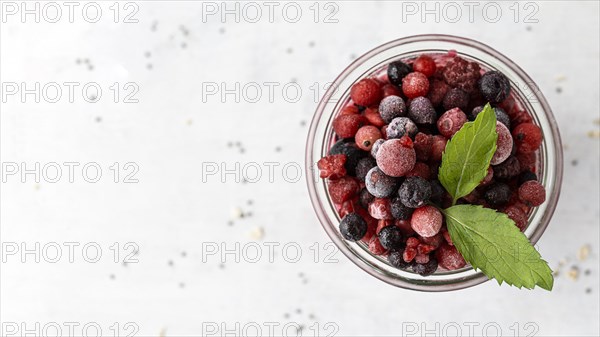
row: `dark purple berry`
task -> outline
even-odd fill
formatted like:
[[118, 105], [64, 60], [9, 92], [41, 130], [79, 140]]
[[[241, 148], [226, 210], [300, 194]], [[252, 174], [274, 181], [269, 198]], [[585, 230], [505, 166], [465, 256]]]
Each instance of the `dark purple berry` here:
[[406, 115], [406, 106], [403, 99], [399, 96], [391, 95], [393, 96], [388, 96], [383, 99], [380, 103], [379, 108], [379, 112], [382, 118], [385, 123], [390, 123], [394, 118], [398, 117], [402, 117]]
[[501, 179], [509, 179], [517, 176], [520, 172], [520, 165], [519, 161], [515, 156], [511, 155], [505, 161], [500, 164], [493, 166], [493, 174], [494, 178]]
[[370, 153], [373, 158], [376, 158], [377, 152], [382, 144], [385, 142], [385, 139], [378, 139], [373, 145], [371, 149]]
[[368, 156], [359, 160], [357, 164], [355, 169], [356, 177], [357, 178], [361, 181], [365, 181], [365, 178], [367, 174], [371, 169], [377, 165], [375, 159], [369, 156]]
[[405, 261], [403, 257], [404, 249], [398, 249], [390, 252], [388, 256], [388, 262], [394, 267], [400, 269], [405, 269], [411, 266], [413, 264]]
[[395, 61], [388, 65], [387, 73], [389, 81], [393, 84], [398, 86], [402, 86], [402, 80], [405, 76], [413, 71], [411, 66], [401, 61]]
[[415, 123], [420, 124], [435, 124], [437, 115], [434, 108], [428, 98], [422, 97], [417, 97], [411, 100], [408, 110], [408, 115]]
[[413, 209], [405, 206], [399, 197], [394, 197], [396, 198], [391, 199], [390, 203], [392, 216], [396, 219], [401, 220], [408, 220], [410, 219], [413, 212]]
[[399, 180], [397, 178], [386, 175], [379, 167], [373, 167], [367, 174], [365, 180], [365, 185], [368, 191], [373, 195], [378, 198], [385, 198], [390, 196], [395, 193], [398, 187]]
[[416, 263], [412, 265], [412, 268], [415, 273], [417, 273], [422, 276], [428, 276], [432, 274], [437, 270], [438, 266], [438, 261], [434, 258], [430, 258], [430, 259], [427, 263], [423, 264]]
[[413, 177], [408, 177], [402, 184], [398, 192], [399, 197], [401, 201], [406, 207], [413, 208], [417, 208], [424, 205], [427, 200], [431, 197], [432, 191], [431, 184], [426, 180], [420, 177], [415, 176]]
[[525, 171], [520, 174], [518, 179], [519, 185], [521, 185], [526, 182], [529, 181], [537, 181], [537, 175], [534, 173], [528, 170], [526, 171]]
[[348, 213], [341, 221], [339, 227], [340, 232], [345, 239], [351, 241], [357, 241], [361, 239], [365, 236], [368, 227], [366, 221], [362, 217], [355, 213]]
[[394, 225], [390, 225], [385, 227], [380, 231], [378, 235], [381, 245], [386, 249], [390, 250], [402, 248], [403, 240], [402, 234], [400, 229]]
[[392, 120], [389, 124], [387, 128], [387, 139], [402, 138], [405, 134], [412, 138], [418, 133], [418, 128], [413, 121], [406, 117], [397, 117]]
[[[496, 116], [497, 121], [503, 124], [510, 130], [510, 118], [506, 112], [502, 109], [498, 107], [494, 107], [496, 108], [493, 108]], [[474, 121], [478, 114], [483, 110], [483, 106], [478, 106], [474, 108], [473, 109], [471, 113], [470, 113], [468, 117], [470, 121]]]
[[432, 180], [434, 181], [430, 181], [432, 193], [431, 192], [430, 200], [435, 203], [440, 204], [441, 204], [442, 198], [445, 192], [444, 188], [438, 180]]
[[343, 154], [347, 156], [346, 162], [344, 166], [346, 170], [348, 175], [356, 176], [356, 172], [355, 170], [357, 165], [360, 160], [368, 155], [368, 152], [362, 150], [357, 147], [353, 139], [344, 139], [335, 143], [329, 151], [329, 155]]
[[506, 184], [499, 182], [493, 184], [488, 188], [484, 194], [485, 200], [492, 206], [497, 207], [502, 206], [509, 202], [512, 193], [510, 187]]
[[510, 92], [510, 82], [507, 77], [503, 74], [497, 71], [489, 71], [482, 75], [478, 83], [479, 90], [484, 98], [491, 103], [495, 104], [499, 103], [503, 101], [509, 96]]
[[374, 201], [375, 197], [365, 188], [362, 188], [359, 195], [359, 202], [361, 206], [365, 209], [368, 209], [369, 204]]
[[469, 102], [469, 94], [462, 90], [458, 88], [454, 88], [449, 90], [448, 90], [444, 98], [442, 103], [445, 110], [449, 110], [457, 107], [464, 111], [467, 107]]

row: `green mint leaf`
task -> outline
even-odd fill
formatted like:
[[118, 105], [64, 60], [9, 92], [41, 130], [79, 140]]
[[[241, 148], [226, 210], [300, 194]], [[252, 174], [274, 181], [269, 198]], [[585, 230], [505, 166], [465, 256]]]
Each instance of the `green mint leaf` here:
[[553, 279], [552, 272], [537, 250], [533, 247], [527, 238], [507, 215], [477, 205], [456, 205], [444, 210], [447, 226], [454, 245], [462, 255], [475, 269], [479, 269], [490, 278], [495, 278], [501, 285], [503, 281], [510, 285], [531, 289], [536, 285], [547, 290], [551, 290], [553, 286]]
[[448, 143], [443, 154], [442, 161], [438, 176], [440, 182], [450, 194], [453, 199], [453, 205], [460, 198], [467, 195], [473, 191], [485, 177], [492, 158], [496, 150], [496, 142], [497, 138], [496, 127], [496, 114], [488, 103], [479, 114], [474, 122], [465, 123], [461, 129], [454, 135]]

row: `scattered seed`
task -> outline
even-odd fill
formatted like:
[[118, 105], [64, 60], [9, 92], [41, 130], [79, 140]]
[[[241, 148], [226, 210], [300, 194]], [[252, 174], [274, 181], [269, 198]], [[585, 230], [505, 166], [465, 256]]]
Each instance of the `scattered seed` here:
[[565, 81], [568, 78], [564, 75], [559, 75], [556, 77], [556, 81], [559, 82]]
[[600, 119], [596, 119], [592, 122], [596, 125], [600, 125]]
[[579, 160], [575, 159], [571, 161], [572, 166], [577, 166], [578, 165], [578, 161]]
[[591, 288], [587, 288], [586, 291], [587, 294], [589, 294], [593, 291], [592, 290]]
[[302, 120], [301, 122], [300, 120], [300, 126], [304, 127], [305, 125], [306, 127], [306, 121]]
[[577, 256], [580, 261], [584, 261], [585, 260], [589, 257], [590, 251], [591, 250], [590, 246], [586, 244], [586, 245], [581, 246], [578, 252]]
[[573, 266], [568, 272], [568, 274], [567, 274], [570, 279], [575, 281], [576, 280], [578, 279], [579, 273], [579, 269], [577, 266]]
[[590, 269], [586, 269], [584, 272], [584, 275], [589, 276], [591, 274], [591, 270]]
[[600, 139], [600, 131], [596, 130], [592, 130], [587, 132], [587, 136], [592, 139]]
[[561, 87], [557, 87], [556, 90], [556, 91], [558, 94], [562, 93], [562, 88]]
[[238, 207], [235, 207], [231, 209], [231, 213], [230, 214], [232, 219], [238, 219], [243, 217], [243, 211], [242, 209]]
[[251, 238], [255, 240], [259, 240], [263, 239], [265, 232], [264, 234], [264, 229], [261, 227], [255, 227], [255, 228], [251, 230], [250, 235]]

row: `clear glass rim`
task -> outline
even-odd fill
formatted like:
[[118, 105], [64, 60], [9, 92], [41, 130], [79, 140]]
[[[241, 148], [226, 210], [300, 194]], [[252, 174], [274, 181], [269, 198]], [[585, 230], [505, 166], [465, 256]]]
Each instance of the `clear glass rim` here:
[[383, 259], [372, 255], [359, 243], [346, 242], [338, 232], [339, 217], [329, 197], [325, 182], [315, 177], [314, 164], [328, 151], [328, 140], [332, 133], [331, 124], [334, 113], [338, 110], [343, 98], [348, 96], [348, 92], [352, 84], [392, 60], [406, 57], [410, 54], [435, 51], [444, 52], [454, 49], [462, 56], [475, 59], [491, 68], [503, 72], [511, 80], [516, 97], [541, 128], [544, 134], [544, 141], [540, 150], [541, 169], [539, 179], [546, 188], [548, 200], [529, 215], [529, 223], [525, 234], [533, 244], [537, 242], [545, 230], [553, 214], [560, 195], [563, 168], [562, 147], [558, 128], [550, 107], [535, 83], [522, 69], [508, 58], [490, 47], [478, 41], [456, 36], [435, 34], [411, 36], [394, 40], [375, 48], [358, 58], [340, 74], [321, 99], [311, 123], [306, 146], [306, 174], [310, 198], [318, 218], [326, 232], [343, 254], [359, 267], [371, 275], [394, 286], [421, 291], [445, 291], [461, 289], [479, 284], [489, 280], [484, 274], [469, 267], [453, 271], [445, 271], [426, 277], [414, 273], [393, 268]]

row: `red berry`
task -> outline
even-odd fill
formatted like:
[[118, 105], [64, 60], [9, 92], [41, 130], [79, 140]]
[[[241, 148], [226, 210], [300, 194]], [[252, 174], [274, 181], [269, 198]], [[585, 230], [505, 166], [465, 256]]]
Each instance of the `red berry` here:
[[370, 240], [368, 246], [370, 252], [374, 255], [382, 255], [386, 253], [387, 251], [381, 244], [378, 237], [377, 236], [373, 236]]
[[434, 207], [429, 205], [425, 205], [416, 209], [413, 213], [411, 219], [411, 225], [413, 229], [418, 234], [423, 237], [431, 237], [437, 234], [440, 230], [442, 226], [442, 222], [443, 218], [441, 213]]
[[416, 162], [412, 170], [405, 175], [407, 177], [417, 176], [422, 178], [426, 180], [429, 180], [430, 176], [430, 169], [428, 165], [424, 163], [420, 162]]
[[425, 55], [421, 55], [414, 61], [413, 65], [413, 69], [415, 72], [419, 72], [423, 74], [428, 77], [432, 76], [436, 71], [436, 65], [434, 59], [429, 56]]
[[443, 233], [443, 237], [447, 243], [448, 245], [453, 246], [453, 243], [449, 233], [447, 230], [444, 230]]
[[480, 186], [486, 186], [490, 184], [492, 182], [493, 178], [493, 172], [494, 172], [491, 166], [489, 167], [488, 168], [487, 173], [483, 180], [480, 182]]
[[384, 98], [390, 96], [400, 96], [401, 93], [398, 87], [392, 84], [385, 84], [382, 89]]
[[393, 177], [400, 177], [411, 171], [416, 162], [416, 155], [412, 145], [412, 142], [409, 137], [405, 136], [400, 139], [391, 139], [384, 142], [379, 148], [376, 158], [377, 164], [382, 171], [386, 174]]
[[528, 218], [526, 213], [519, 207], [515, 205], [511, 205], [507, 207], [506, 207], [503, 212], [512, 220], [513, 220], [518, 228], [523, 232], [526, 227], [528, 222]]
[[454, 246], [446, 245], [448, 244], [444, 244], [440, 246], [436, 252], [436, 258], [438, 261], [438, 265], [448, 270], [455, 270], [464, 267], [466, 264], [466, 262], [462, 256]]
[[430, 245], [421, 243], [417, 246], [417, 250], [418, 254], [427, 254], [431, 252], [437, 248], [432, 245]]
[[355, 104], [362, 106], [370, 106], [378, 103], [382, 98], [383, 93], [380, 86], [378, 82], [372, 79], [367, 78], [360, 81], [352, 86], [350, 94], [351, 98]]
[[352, 200], [347, 200], [342, 204], [338, 213], [342, 218], [348, 214], [353, 213], [354, 213], [354, 204]]
[[382, 118], [377, 108], [367, 108], [364, 113], [364, 117], [366, 118], [369, 123], [379, 128], [384, 127], [382, 126], [386, 125], [385, 121]]
[[402, 88], [403, 92], [407, 98], [415, 98], [421, 96], [426, 96], [429, 90], [429, 81], [425, 75], [419, 72], [413, 72], [405, 76], [402, 81]]
[[349, 200], [357, 194], [360, 188], [359, 184], [358, 184], [354, 178], [345, 176], [337, 180], [330, 180], [328, 187], [329, 191], [332, 201], [337, 204], [341, 204], [345, 201]]
[[354, 137], [359, 128], [366, 124], [366, 119], [363, 115], [349, 114], [344, 115], [340, 115], [335, 118], [332, 125], [335, 132], [339, 137], [344, 138], [350, 138]]
[[346, 175], [346, 171], [344, 166], [347, 159], [346, 155], [342, 154], [332, 155], [321, 158], [317, 163], [317, 165], [320, 171], [320, 178], [338, 179]]
[[411, 226], [409, 220], [396, 220], [395, 223], [396, 226], [399, 227], [403, 235], [407, 235], [406, 236], [414, 234], [414, 231]]
[[438, 119], [437, 124], [438, 129], [440, 133], [444, 136], [448, 138], [452, 137], [468, 120], [466, 115], [461, 109], [457, 108], [452, 109], [447, 111]]
[[520, 165], [520, 170], [523, 171], [527, 171], [536, 172], [537, 157], [536, 156], [535, 152], [531, 152], [529, 153], [517, 153], [516, 157]]
[[442, 244], [444, 240], [442, 235], [441, 232], [431, 237], [419, 237], [421, 243], [426, 244], [432, 246], [436, 249]]
[[431, 155], [433, 140], [433, 136], [429, 135], [419, 132], [415, 137], [414, 144], [413, 142], [417, 160], [422, 161], [427, 161]]
[[387, 219], [380, 219], [382, 220], [378, 220], [377, 224], [376, 231], [375, 230], [376, 235], [379, 235], [379, 232], [384, 228], [391, 225], [393, 222], [393, 220]]
[[532, 207], [536, 207], [540, 205], [545, 201], [546, 197], [546, 192], [544, 187], [539, 182], [531, 180], [524, 183], [520, 186], [518, 192], [520, 200], [528, 206]]
[[367, 125], [360, 128], [357, 132], [355, 138], [356, 143], [359, 148], [366, 151], [370, 151], [372, 147], [376, 140], [383, 138], [381, 132], [376, 126], [371, 125]]
[[444, 81], [435, 79], [430, 82], [430, 88], [427, 97], [435, 108], [442, 103], [445, 96], [447, 92], [450, 88]]
[[381, 220], [384, 219], [393, 219], [391, 211], [390, 199], [386, 198], [377, 198], [368, 206], [369, 213], [373, 218]]
[[441, 135], [434, 135], [433, 138], [432, 148], [431, 155], [431, 159], [436, 162], [440, 162], [442, 159], [442, 155], [445, 149], [448, 139], [445, 137]]
[[415, 256], [415, 262], [418, 264], [425, 264], [429, 262], [430, 260], [430, 256], [427, 254], [420, 254], [420, 253]]
[[417, 253], [416, 249], [411, 247], [406, 247], [403, 253], [403, 258], [406, 263], [410, 262], [416, 257]]
[[345, 107], [341, 110], [339, 115], [356, 115], [360, 113], [359, 108], [354, 105], [350, 105]]
[[542, 133], [540, 128], [534, 124], [530, 123], [523, 123], [516, 126], [513, 130], [512, 134], [515, 141], [517, 147], [517, 151], [521, 153], [530, 153], [536, 151], [540, 147], [542, 140]]
[[406, 242], [406, 245], [407, 247], [416, 248], [420, 243], [419, 239], [418, 239], [415, 237], [409, 237]]
[[490, 163], [491, 165], [495, 165], [499, 164], [503, 162], [511, 155], [513, 148], [513, 139], [511, 135], [510, 131], [505, 125], [500, 122], [496, 122], [496, 130], [498, 137], [496, 142], [497, 146], [496, 151], [493, 156]]

